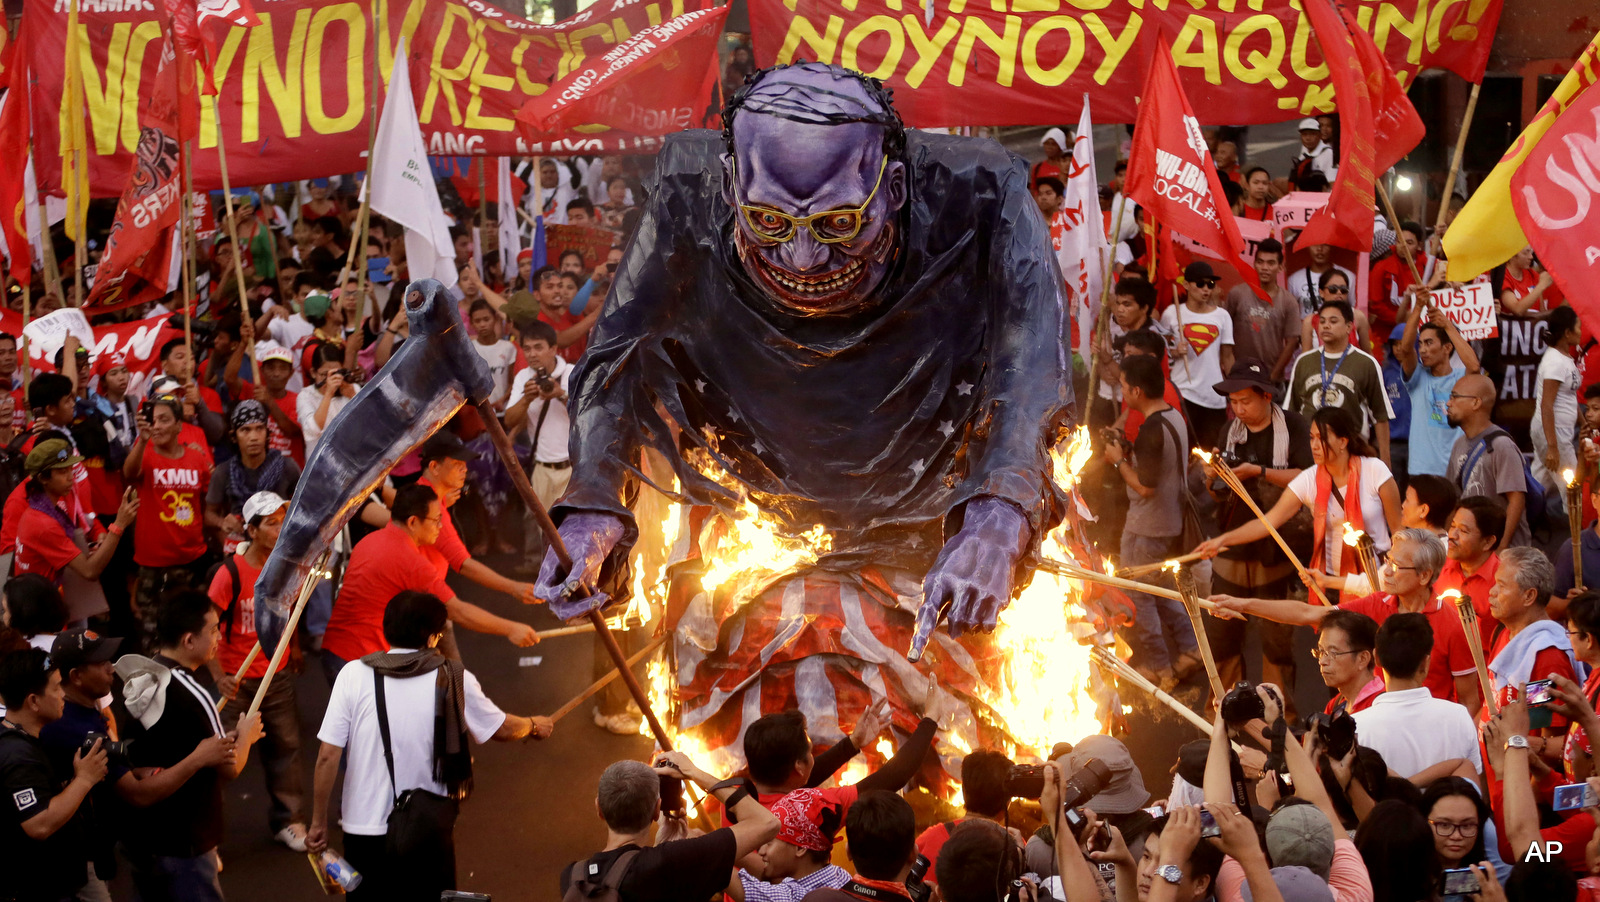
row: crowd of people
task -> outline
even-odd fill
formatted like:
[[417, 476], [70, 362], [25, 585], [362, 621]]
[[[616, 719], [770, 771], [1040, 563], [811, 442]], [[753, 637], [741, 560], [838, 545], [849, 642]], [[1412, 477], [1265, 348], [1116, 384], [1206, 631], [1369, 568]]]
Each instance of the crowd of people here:
[[[982, 748], [959, 762], [962, 817], [929, 825], [901, 794], [928, 766], [937, 723], [925, 716], [886, 764], [853, 786], [823, 785], [886, 731], [882, 706], [861, 713], [847, 738], [820, 752], [799, 712], [770, 713], [745, 729], [741, 774], [711, 775], [680, 753], [610, 765], [595, 791], [606, 844], [559, 875], [564, 897], [771, 902], [1109, 900], [1127, 902], [1571, 899], [1600, 890], [1592, 741], [1600, 729], [1600, 599], [1575, 573], [1563, 470], [1578, 471], [1587, 523], [1600, 503], [1600, 389], [1584, 380], [1579, 319], [1527, 251], [1486, 277], [1507, 314], [1539, 316], [1548, 348], [1538, 370], [1530, 458], [1495, 415], [1502, 377], [1493, 347], [1466, 338], [1428, 299], [1445, 282], [1437, 235], [1415, 223], [1379, 219], [1366, 285], [1327, 246], [1297, 247], [1293, 232], [1255, 245], [1257, 284], [1229, 286], [1208, 261], [1184, 256], [1171, 279], [1143, 213], [1120, 193], [1120, 172], [1100, 193], [1115, 257], [1107, 324], [1073, 359], [1081, 414], [1101, 451], [1082, 482], [1096, 544], [1125, 568], [1190, 555], [1213, 606], [1198, 636], [1180, 602], [1135, 591], [1122, 635], [1136, 670], [1217, 720], [1211, 736], [1179, 754], [1166, 800], [1153, 799], [1127, 745], [1108, 734], [1059, 745], [1039, 769]], [[0, 633], [0, 787], [14, 802], [0, 839], [1, 899], [106, 899], [117, 864], [128, 865], [141, 899], [218, 900], [224, 784], [260, 759], [269, 798], [266, 832], [295, 852], [341, 853], [363, 877], [358, 899], [436, 898], [457, 881], [451, 823], [472, 785], [471, 744], [550, 736], [550, 719], [503, 712], [459, 658], [453, 633], [465, 628], [531, 646], [535, 630], [460, 597], [461, 579], [528, 604], [545, 543], [471, 406], [394, 470], [346, 528], [334, 581], [318, 588], [277, 674], [256, 648], [254, 582], [275, 545], [304, 466], [336, 416], [408, 338], [404, 234], [378, 218], [365, 231], [367, 271], [355, 272], [356, 178], [243, 190], [233, 224], [211, 240], [191, 339], [165, 341], [151, 373], [67, 339], [46, 372], [25, 372], [14, 336], [0, 334], [0, 471], [9, 489], [0, 518], [5, 628]], [[540, 265], [524, 250], [510, 272], [453, 187], [460, 318], [494, 380], [493, 402], [538, 498], [548, 507], [569, 483], [567, 389], [644, 202], [650, 158], [605, 157], [521, 166], [530, 214], [602, 236]], [[1235, 215], [1261, 220], [1287, 191], [1323, 191], [1335, 176], [1336, 121], [1300, 122], [1301, 147], [1281, 177], [1242, 160], [1243, 136], [1207, 135]], [[1031, 175], [1040, 213], [1054, 231], [1063, 228], [1067, 133], [1050, 129]], [[293, 669], [317, 659], [331, 688], [314, 755], [304, 755]], [[1316, 630], [1312, 658], [1331, 699], [1320, 712], [1297, 710], [1301, 625]], [[614, 686], [588, 711], [598, 729], [637, 734], [641, 715]], [[1215, 451], [1266, 516], [1258, 518], [1193, 451]], [[1579, 541], [1584, 572], [1600, 574], [1600, 522]], [[1227, 698], [1209, 697], [1202, 643], [1209, 647]], [[182, 318], [180, 297], [126, 315]], [[1370, 536], [1378, 567], [1367, 568], [1346, 530]], [[1303, 575], [1268, 530], [1269, 524], [1308, 568]], [[1252, 624], [1262, 660], [1245, 660]]]

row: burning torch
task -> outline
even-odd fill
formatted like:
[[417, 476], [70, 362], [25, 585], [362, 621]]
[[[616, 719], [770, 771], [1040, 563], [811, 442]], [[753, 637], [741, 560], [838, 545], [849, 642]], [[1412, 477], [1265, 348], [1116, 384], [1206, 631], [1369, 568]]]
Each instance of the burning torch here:
[[1565, 469], [1562, 474], [1567, 487], [1566, 497], [1572, 546], [1572, 562], [1575, 588], [1583, 590], [1581, 534], [1582, 530], [1582, 496], [1581, 485], [1573, 469]]
[[1494, 697], [1493, 685], [1488, 673], [1477, 614], [1469, 598], [1465, 597], [1458, 589], [1447, 589], [1439, 594], [1438, 598], [1442, 602], [1453, 603], [1463, 628], [1475, 665], [1486, 705], [1491, 716], [1499, 712]]
[[1319, 585], [1281, 535], [1268, 519], [1229, 466], [1219, 460], [1217, 453], [1196, 448], [1192, 451], [1214, 473], [1233, 490], [1265, 526], [1270, 536], [1275, 540], [1320, 604], [1327, 606], [1329, 602]]
[[1356, 549], [1362, 567], [1373, 592], [1383, 590], [1379, 580], [1379, 571], [1376, 556], [1374, 539], [1364, 531], [1355, 529], [1346, 521], [1343, 525], [1344, 534], [1343, 540], [1346, 545]]

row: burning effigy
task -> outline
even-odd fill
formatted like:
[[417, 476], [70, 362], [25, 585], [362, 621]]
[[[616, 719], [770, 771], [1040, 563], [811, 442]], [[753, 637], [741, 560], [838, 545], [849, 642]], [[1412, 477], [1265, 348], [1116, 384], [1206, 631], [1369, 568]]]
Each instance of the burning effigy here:
[[1112, 593], [1039, 568], [1041, 560], [1069, 559], [1096, 572], [1105, 565], [1085, 552], [1074, 480], [1090, 454], [1086, 435], [1069, 433], [1072, 392], [1065, 359], [1066, 309], [1061, 272], [1029, 191], [1027, 165], [991, 141], [906, 130], [878, 81], [840, 67], [803, 63], [759, 72], [727, 103], [722, 130], [671, 135], [659, 157], [647, 207], [571, 384], [573, 477], [553, 514], [575, 566], [570, 574], [546, 565], [536, 592], [567, 620], [623, 599], [672, 637], [651, 681], [680, 747], [715, 767], [737, 758], [743, 728], [762, 713], [798, 707], [818, 742], [838, 738], [874, 700], [887, 698], [903, 731], [925, 713], [940, 724], [940, 752], [954, 757], [980, 745], [1046, 753], [1054, 743], [1099, 731], [1114, 709], [1089, 659], [1125, 613]]

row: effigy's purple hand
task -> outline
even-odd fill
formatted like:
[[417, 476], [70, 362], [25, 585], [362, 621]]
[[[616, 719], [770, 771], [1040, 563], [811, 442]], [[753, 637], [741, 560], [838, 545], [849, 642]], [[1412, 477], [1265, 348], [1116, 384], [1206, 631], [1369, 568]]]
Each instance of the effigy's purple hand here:
[[552, 548], [546, 552], [534, 590], [535, 597], [550, 604], [552, 612], [563, 620], [569, 620], [603, 608], [610, 600], [607, 594], [595, 591], [602, 565], [624, 533], [625, 525], [616, 515], [598, 512], [577, 512], [566, 517], [559, 528], [559, 533], [573, 561], [572, 571], [565, 574]]
[[1009, 605], [1014, 572], [1032, 533], [1025, 515], [1011, 502], [985, 495], [968, 502], [962, 527], [945, 545], [925, 579], [923, 600], [907, 660], [918, 662], [939, 623], [947, 615], [951, 635], [957, 637], [967, 630], [994, 630], [1000, 611]]

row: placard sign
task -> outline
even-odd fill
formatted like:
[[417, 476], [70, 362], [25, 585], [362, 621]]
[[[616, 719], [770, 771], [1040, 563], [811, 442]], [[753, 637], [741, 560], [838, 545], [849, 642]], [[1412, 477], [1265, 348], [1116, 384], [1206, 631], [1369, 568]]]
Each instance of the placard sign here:
[[1436, 291], [1431, 294], [1431, 300], [1459, 330], [1467, 340], [1478, 340], [1493, 337], [1499, 334], [1498, 323], [1492, 286], [1486, 282], [1475, 282], [1445, 291]]
[[1278, 229], [1297, 229], [1304, 228], [1314, 214], [1326, 206], [1329, 196], [1329, 192], [1291, 192], [1272, 204], [1274, 223]]

